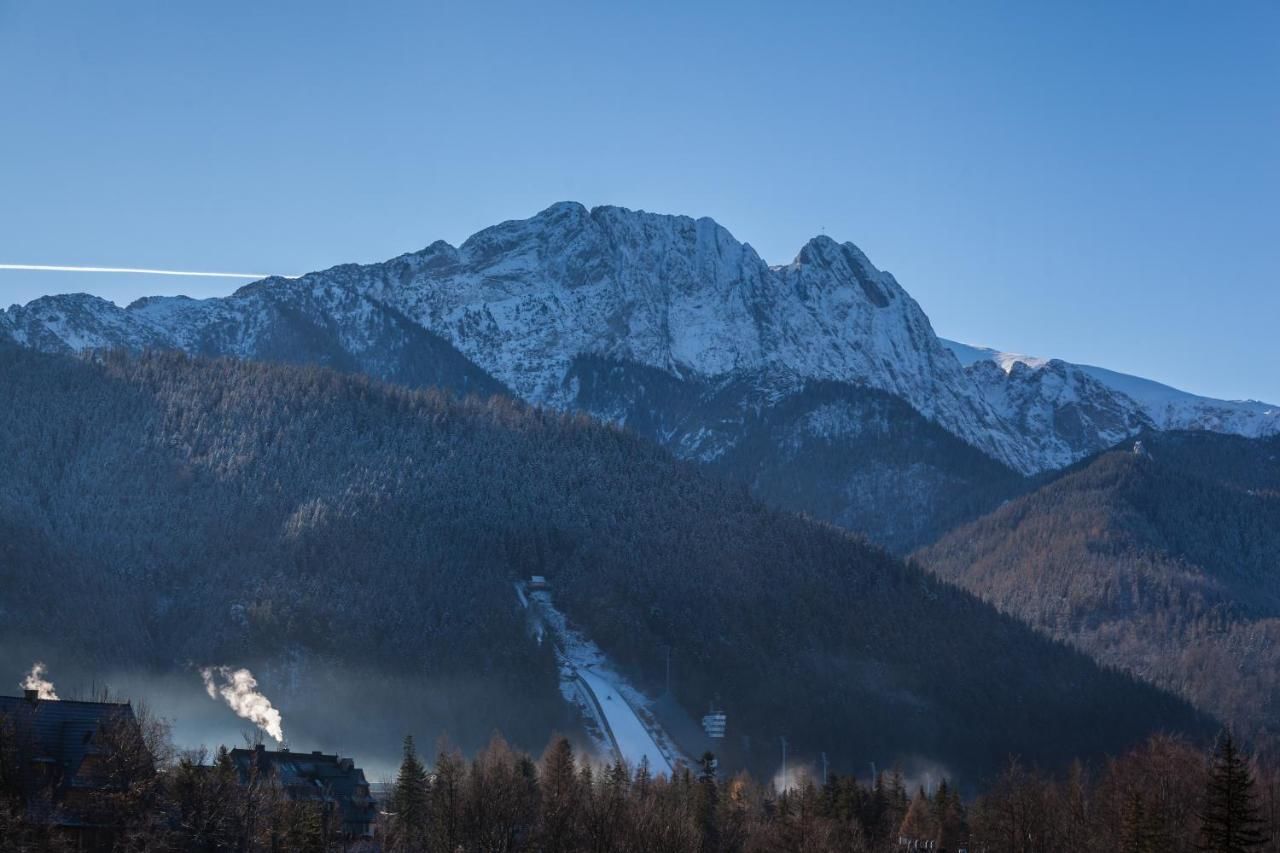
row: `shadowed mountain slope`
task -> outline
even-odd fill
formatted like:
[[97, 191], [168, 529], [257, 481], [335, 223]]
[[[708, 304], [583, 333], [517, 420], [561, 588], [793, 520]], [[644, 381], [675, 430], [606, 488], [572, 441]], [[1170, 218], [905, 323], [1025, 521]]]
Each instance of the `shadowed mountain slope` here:
[[1250, 439], [1206, 433], [1145, 433], [1136, 450], [1112, 451], [1075, 466], [1050, 483], [949, 534], [916, 555], [928, 567], [1055, 638], [1068, 641], [1102, 661], [1178, 693], [1274, 750], [1280, 731], [1280, 690], [1274, 674], [1280, 670], [1280, 439]]
[[[677, 699], [695, 714], [717, 698], [726, 707], [742, 762], [771, 770], [777, 734], [785, 731], [801, 755], [823, 749], [847, 766], [919, 755], [970, 772], [993, 769], [1009, 751], [1048, 763], [1122, 747], [1157, 727], [1202, 732], [1205, 722], [1183, 704], [1043, 638], [967, 595], [831, 527], [772, 510], [647, 442], [588, 420], [536, 410], [502, 399], [458, 401], [436, 391], [410, 391], [324, 370], [180, 356], [103, 354], [92, 361], [0, 350], [0, 514], [6, 533], [1, 570], [7, 638], [87, 661], [135, 662], [161, 670], [207, 661], [263, 667], [265, 688], [303, 697], [332, 670], [458, 687], [451, 712], [476, 728], [500, 725], [529, 742], [558, 724], [551, 653], [526, 637], [510, 581], [534, 572], [549, 576], [563, 609], [643, 685], [657, 686], [663, 644], [675, 649]], [[325, 703], [298, 701], [290, 713], [304, 722]], [[425, 725], [447, 725], [449, 714], [424, 711]], [[364, 709], [367, 726], [378, 727], [381, 705]]]

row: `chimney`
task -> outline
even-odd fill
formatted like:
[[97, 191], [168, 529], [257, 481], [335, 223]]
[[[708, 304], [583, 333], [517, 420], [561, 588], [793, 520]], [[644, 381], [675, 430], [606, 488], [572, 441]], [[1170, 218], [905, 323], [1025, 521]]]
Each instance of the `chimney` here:
[[25, 700], [33, 704], [39, 701], [39, 691], [36, 689], [24, 689], [23, 693]]
[[256, 753], [260, 754], [264, 753], [265, 749], [265, 745], [261, 743], [257, 743], [254, 748]]

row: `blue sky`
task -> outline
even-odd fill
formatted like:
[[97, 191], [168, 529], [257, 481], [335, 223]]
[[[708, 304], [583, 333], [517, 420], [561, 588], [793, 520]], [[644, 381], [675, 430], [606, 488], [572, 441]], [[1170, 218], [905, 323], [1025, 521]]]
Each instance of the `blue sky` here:
[[[526, 216], [562, 199], [714, 217], [773, 263], [789, 261], [808, 237], [821, 232], [859, 245], [918, 299], [942, 336], [1126, 370], [1214, 396], [1280, 398], [1280, 3], [1237, 0], [1227, 3], [558, 3], [81, 3], [0, 1], [0, 262], [297, 273], [345, 262], [380, 260], [443, 238], [455, 243], [489, 223]], [[0, 271], [0, 303], [24, 302], [45, 292], [89, 291], [123, 303], [145, 293], [221, 294], [235, 281]]]

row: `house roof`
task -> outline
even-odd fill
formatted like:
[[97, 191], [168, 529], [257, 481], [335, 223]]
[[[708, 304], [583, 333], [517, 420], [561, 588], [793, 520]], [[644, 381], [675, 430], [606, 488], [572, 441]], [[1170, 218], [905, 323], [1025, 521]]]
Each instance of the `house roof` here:
[[343, 807], [343, 820], [349, 823], [370, 823], [377, 814], [377, 804], [370, 794], [369, 786], [363, 771], [350, 759], [320, 752], [303, 753], [286, 750], [271, 751], [259, 746], [254, 749], [237, 748], [231, 751], [230, 756], [242, 780], [248, 781], [256, 764], [259, 773], [272, 773], [290, 798], [297, 800], [336, 800]]
[[52, 762], [62, 767], [64, 780], [73, 778], [86, 756], [94, 751], [93, 737], [106, 722], [122, 718], [134, 719], [132, 707], [127, 703], [91, 702], [68, 700], [46, 700], [23, 697], [0, 696], [0, 716], [12, 722], [21, 736], [30, 736], [34, 761]]

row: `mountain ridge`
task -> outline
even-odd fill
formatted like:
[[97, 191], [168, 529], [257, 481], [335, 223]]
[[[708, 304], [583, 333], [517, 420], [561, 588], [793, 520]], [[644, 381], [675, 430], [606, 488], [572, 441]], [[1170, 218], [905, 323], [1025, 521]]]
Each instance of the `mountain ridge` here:
[[[20, 343], [50, 352], [94, 347], [159, 348], [232, 355], [250, 353], [269, 293], [277, 303], [311, 290], [348, 329], [353, 349], [369, 343], [357, 331], [362, 315], [392, 308], [445, 339], [523, 399], [564, 408], [573, 397], [561, 384], [572, 358], [584, 353], [622, 358], [678, 376], [708, 378], [768, 368], [775, 376], [853, 382], [889, 391], [992, 456], [1023, 471], [1034, 466], [937, 339], [923, 311], [889, 274], [876, 270], [859, 249], [821, 236], [806, 243], [791, 264], [772, 267], [713, 221], [559, 202], [530, 219], [509, 221], [480, 231], [455, 248], [440, 241], [377, 265], [343, 265], [296, 279], [270, 279], [244, 286], [230, 297], [212, 300], [155, 299], [122, 310], [102, 301], [50, 297], [7, 312], [12, 336]], [[239, 325], [231, 340], [219, 340], [210, 330]]]
[[1073, 644], [1103, 662], [1176, 692], [1273, 751], [1280, 749], [1280, 731], [1275, 722], [1280, 700], [1273, 675], [1280, 664], [1280, 587], [1276, 555], [1280, 545], [1280, 436], [1255, 439], [1204, 432], [1145, 432], [1129, 450], [1111, 450], [1066, 468], [1036, 490], [1013, 499], [913, 554], [921, 564], [1054, 638]]
[[[943, 340], [974, 380], [981, 393], [1005, 417], [1022, 426], [1025, 433], [1040, 435], [1045, 445], [1053, 446], [1046, 455], [1057, 455], [1064, 465], [1151, 428], [1167, 431], [1198, 430], [1260, 438], [1280, 433], [1280, 407], [1255, 400], [1220, 400], [1186, 392], [1155, 381], [1099, 367], [996, 350]], [[1087, 438], [1078, 427], [1091, 422], [1097, 426]]]
[[[224, 298], [149, 297], [122, 308], [88, 295], [45, 297], [0, 313], [0, 335], [41, 351], [178, 349], [189, 353], [314, 363], [411, 385], [435, 384], [465, 393], [505, 391], [528, 402], [616, 420], [616, 412], [594, 408], [583, 397], [572, 368], [578, 358], [602, 358], [658, 371], [695, 389], [755, 383], [736, 403], [740, 411], [781, 404], [811, 383], [832, 382], [890, 393], [967, 444], [1024, 476], [1058, 469], [1151, 428], [1200, 428], [1259, 435], [1280, 429], [1280, 413], [1203, 398], [1162, 406], [1142, 396], [1145, 381], [1061, 361], [1012, 357], [948, 342], [936, 335], [926, 314], [892, 274], [877, 269], [857, 246], [820, 235], [803, 244], [792, 263], [771, 266], [714, 220], [559, 201], [529, 219], [508, 220], [477, 232], [456, 247], [442, 240], [374, 265], [344, 264], [294, 279], [272, 278], [250, 283]], [[732, 452], [746, 436], [710, 426], [703, 437], [670, 445], [675, 452], [706, 461]], [[931, 486], [904, 481], [904, 497]], [[832, 513], [861, 524], [844, 507]]]

